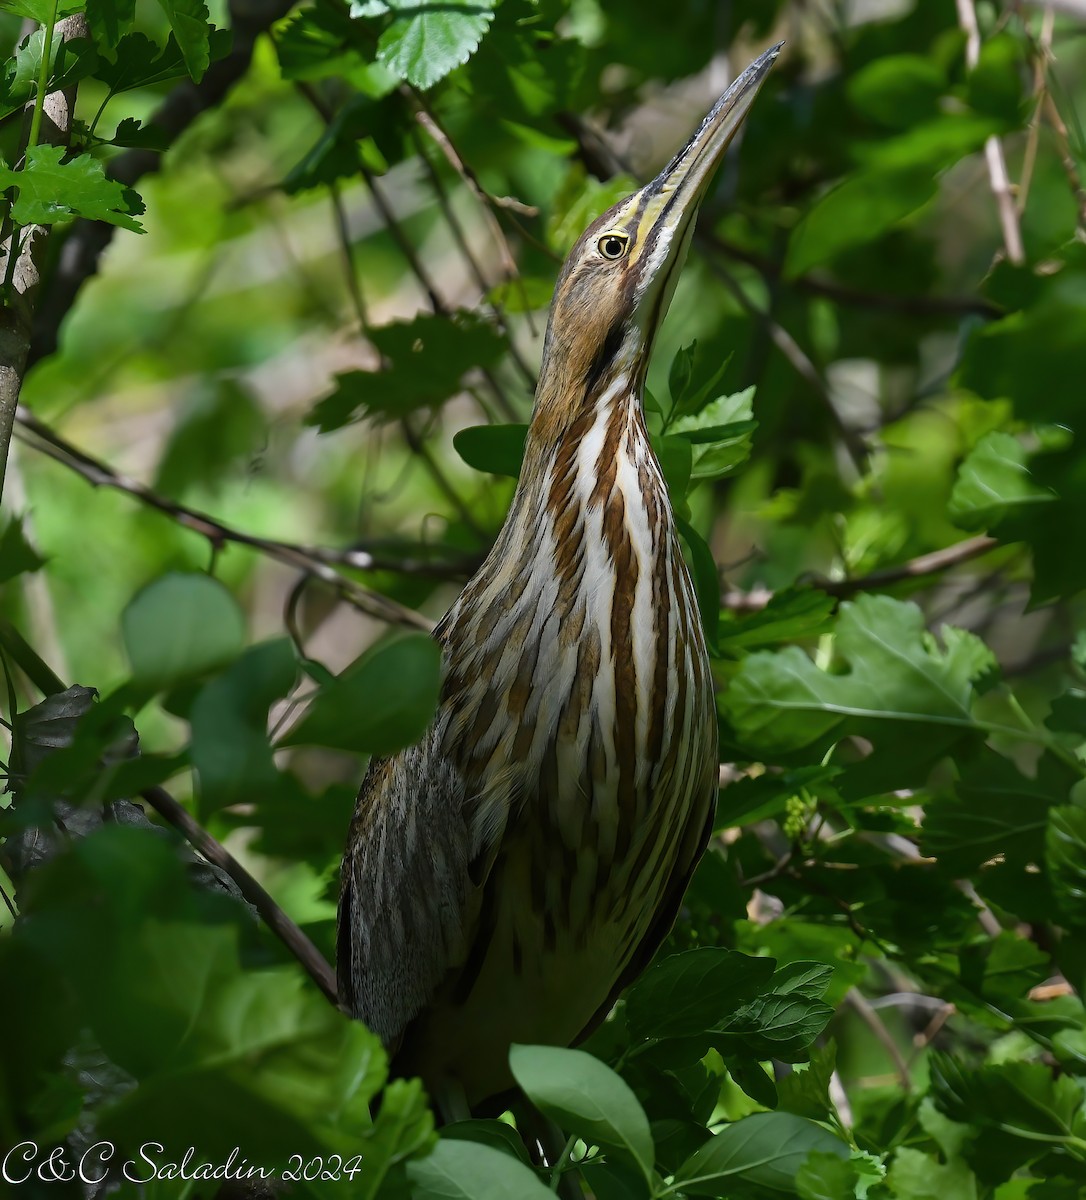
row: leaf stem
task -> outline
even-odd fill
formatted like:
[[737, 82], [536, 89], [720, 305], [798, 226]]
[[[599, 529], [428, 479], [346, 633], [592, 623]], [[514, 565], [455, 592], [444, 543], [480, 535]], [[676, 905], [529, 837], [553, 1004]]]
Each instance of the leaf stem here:
[[42, 54], [36, 88], [34, 106], [26, 149], [26, 155], [37, 146], [50, 70], [50, 59], [59, 0], [53, 0], [50, 15], [45, 27]]
[[549, 1187], [553, 1191], [557, 1191], [562, 1176], [571, 1159], [573, 1150], [578, 1139], [576, 1135], [572, 1135], [568, 1138], [561, 1155], [551, 1171]]

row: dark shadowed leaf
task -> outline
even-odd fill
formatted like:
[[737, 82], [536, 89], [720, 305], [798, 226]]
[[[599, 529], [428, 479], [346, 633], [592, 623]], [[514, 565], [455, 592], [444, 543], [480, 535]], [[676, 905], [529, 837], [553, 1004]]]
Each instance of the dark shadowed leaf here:
[[1054, 893], [1064, 918], [1067, 922], [1080, 928], [1086, 925], [1086, 809], [1077, 806], [1065, 805], [1049, 810], [1045, 844], [1045, 853]]
[[419, 740], [435, 714], [440, 684], [441, 652], [437, 642], [423, 634], [407, 636], [369, 651], [319, 691], [299, 725], [282, 740], [283, 745], [319, 745], [357, 753], [390, 754]]
[[524, 424], [493, 425], [475, 426], [458, 431], [453, 437], [453, 445], [463, 460], [475, 469], [493, 474], [518, 478], [523, 459], [528, 426]]
[[718, 1026], [769, 983], [776, 965], [773, 959], [753, 957], [722, 948], [705, 947], [667, 957], [653, 966], [632, 986], [627, 995], [626, 1016], [631, 1036], [640, 1039], [654, 1037], [663, 1038], [695, 1035]]
[[846, 1143], [813, 1122], [789, 1113], [757, 1113], [739, 1121], [717, 1134], [690, 1158], [675, 1175], [675, 1184], [682, 1192], [692, 1195], [716, 1196], [725, 1195], [738, 1184], [753, 1184], [787, 1196], [793, 1194], [797, 1172], [814, 1150], [845, 1159], [850, 1154]]
[[268, 712], [272, 703], [286, 694], [295, 680], [297, 668], [292, 645], [286, 638], [251, 646], [225, 673], [206, 684], [197, 695], [190, 713], [192, 732], [192, 761], [198, 775], [201, 814], [206, 814], [231, 803], [260, 801], [269, 790], [282, 786], [273, 758], [267, 730]]
[[25, 536], [22, 517], [13, 517], [8, 521], [0, 535], [0, 584], [25, 573], [37, 571], [45, 562], [31, 545]]
[[758, 648], [820, 636], [830, 624], [836, 601], [827, 593], [814, 588], [801, 589], [790, 588], [773, 594], [760, 611], [738, 613], [725, 609], [721, 614], [719, 646], [722, 653]]
[[702, 623], [710, 653], [715, 653], [720, 612], [720, 581], [719, 572], [711, 551], [705, 540], [688, 522], [676, 516], [676, 525], [682, 537], [688, 552]]
[[369, 330], [369, 337], [390, 365], [382, 371], [354, 371], [336, 376], [336, 390], [316, 405], [306, 420], [326, 432], [368, 415], [386, 417], [402, 416], [421, 408], [439, 405], [459, 391], [462, 377], [471, 369], [492, 367], [504, 353], [505, 341], [488, 322], [471, 313], [460, 313], [453, 321], [443, 316], [421, 315], [412, 320]]
[[910, 166], [895, 170], [881, 169], [852, 175], [822, 198], [801, 220], [793, 231], [786, 260], [786, 272], [792, 278], [832, 259], [843, 250], [873, 240], [930, 200], [936, 191], [935, 181], [928, 167]]

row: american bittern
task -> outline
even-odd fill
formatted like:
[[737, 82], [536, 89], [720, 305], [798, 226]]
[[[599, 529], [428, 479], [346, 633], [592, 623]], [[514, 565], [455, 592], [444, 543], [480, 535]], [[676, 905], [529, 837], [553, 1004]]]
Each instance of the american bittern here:
[[778, 53], [779, 46], [758, 57], [715, 105], [689, 143], [652, 182], [593, 222], [570, 252], [556, 284], [523, 466], [507, 520], [490, 554], [435, 632], [444, 649], [445, 675], [439, 712], [421, 744], [372, 764], [361, 789], [343, 867], [338, 940], [339, 985], [344, 1004], [384, 1040], [402, 1073], [420, 1073], [438, 1093], [451, 1086], [473, 1103], [508, 1087], [510, 1042], [572, 1044], [604, 1018], [620, 991], [644, 969], [673, 923], [687, 883], [707, 843], [717, 787], [717, 738], [709, 663], [690, 575], [681, 554], [665, 483], [646, 428], [642, 399], [648, 356], [669, 303], [707, 185]]

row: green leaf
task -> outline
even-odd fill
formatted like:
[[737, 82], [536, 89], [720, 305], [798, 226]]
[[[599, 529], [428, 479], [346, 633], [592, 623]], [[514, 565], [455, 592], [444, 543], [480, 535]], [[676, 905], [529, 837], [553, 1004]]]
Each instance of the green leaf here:
[[1078, 776], [1049, 755], [1041, 759], [1033, 779], [1023, 775], [1010, 761], [989, 749], [973, 761], [960, 764], [961, 777], [954, 787], [954, 795], [937, 795], [926, 810], [922, 833], [923, 851], [937, 858], [941, 868], [956, 877], [964, 876], [1000, 854], [1007, 862], [1024, 865], [1042, 858], [1047, 814], [1052, 805], [1065, 803]]
[[848, 81], [847, 88], [850, 102], [861, 114], [893, 129], [904, 129], [938, 115], [940, 99], [947, 87], [945, 72], [934, 58], [911, 54], [885, 55], [861, 68]]
[[657, 437], [653, 436], [652, 445], [668, 488], [673, 507], [678, 511], [682, 511], [690, 481], [693, 461], [692, 446], [688, 439], [668, 436]]
[[897, 1200], [978, 1200], [977, 1184], [972, 1172], [964, 1161], [958, 1159], [944, 1165], [932, 1156], [907, 1147], [902, 1147], [895, 1154], [887, 1178], [887, 1183]]
[[443, 1138], [490, 1146], [529, 1164], [528, 1152], [522, 1139], [515, 1128], [501, 1120], [471, 1118], [445, 1125], [440, 1133]]
[[757, 652], [744, 660], [720, 703], [736, 728], [753, 747], [770, 754], [805, 747], [838, 727], [848, 718], [861, 718], [867, 723], [913, 722], [968, 730], [972, 725], [973, 681], [993, 668], [995, 658], [975, 635], [944, 625], [942, 650], [925, 630], [922, 611], [915, 605], [879, 595], [866, 595], [843, 605], [836, 626], [836, 652], [848, 665], [848, 671], [836, 675], [820, 669], [797, 646], [775, 653]]
[[751, 386], [741, 392], [717, 398], [693, 415], [678, 417], [670, 426], [671, 434], [686, 438], [693, 446], [691, 480], [716, 479], [729, 474], [748, 460], [752, 447], [752, 435], [758, 424], [752, 420], [755, 387]]
[[832, 1152], [813, 1150], [808, 1156], [796, 1175], [796, 1190], [801, 1200], [854, 1200], [859, 1179], [859, 1174], [851, 1159], [845, 1159]]
[[386, 173], [391, 163], [401, 160], [404, 134], [404, 111], [401, 98], [394, 93], [379, 99], [364, 94], [351, 97], [323, 130], [315, 145], [288, 173], [281, 186], [288, 195], [330, 184], [343, 178], [357, 175], [362, 164], [377, 175]]
[[1004, 32], [984, 39], [977, 64], [967, 78], [967, 92], [970, 105], [975, 109], [1011, 126], [1018, 124], [1022, 121], [1022, 90], [1020, 75], [1023, 65], [1023, 55], [1020, 40]]
[[54, 20], [54, 15], [57, 20], [79, 11], [83, 6], [83, 0], [56, 0], [56, 8], [54, 14], [54, 0], [4, 0], [0, 5], [0, 10], [35, 21], [40, 25], [46, 25]]
[[540, 1182], [531, 1169], [502, 1151], [489, 1146], [457, 1139], [441, 1138], [428, 1156], [413, 1160], [406, 1166], [413, 1200], [512, 1200], [553, 1200], [554, 1193]]
[[22, 574], [35, 572], [47, 561], [40, 556], [27, 539], [23, 530], [24, 517], [13, 517], [4, 527], [0, 537], [0, 583], [4, 583]]
[[445, 0], [441, 3], [418, 2], [414, 0], [393, 0], [377, 5], [367, 5], [356, 1], [352, 6], [352, 16], [374, 16], [383, 11], [391, 13], [392, 19], [378, 41], [377, 56], [379, 62], [415, 87], [428, 89], [470, 58], [490, 26], [497, 0]]
[[434, 1123], [420, 1079], [394, 1079], [383, 1091], [377, 1116], [372, 1129], [368, 1130], [351, 1149], [361, 1155], [360, 1171], [351, 1178], [349, 1191], [353, 1200], [373, 1200], [383, 1194], [381, 1189], [391, 1170], [399, 1164], [435, 1146]]
[[770, 982], [775, 966], [774, 959], [753, 957], [722, 948], [704, 947], [667, 957], [655, 964], [630, 988], [626, 998], [626, 1018], [631, 1038], [638, 1039], [693, 1036], [719, 1025]]
[[503, 424], [468, 427], [457, 432], [452, 439], [454, 447], [462, 459], [470, 466], [477, 470], [518, 479], [523, 460], [528, 424]]
[[1052, 700], [1049, 715], [1044, 722], [1051, 731], [1073, 733], [1086, 739], [1086, 692], [1079, 689], [1071, 689]]
[[125, 32], [130, 29], [135, 17], [135, 0], [86, 0], [86, 13], [88, 25], [96, 43], [100, 46], [110, 48], [117, 46]]
[[202, 816], [233, 803], [255, 800], [284, 784], [275, 766], [267, 730], [268, 711], [273, 702], [286, 694], [294, 683], [297, 668], [292, 645], [287, 638], [252, 646], [222, 675], [206, 684], [196, 696], [190, 714], [192, 730], [192, 760], [198, 776], [200, 809]]
[[778, 1083], [779, 1107], [800, 1116], [823, 1120], [833, 1108], [829, 1090], [833, 1072], [836, 1066], [836, 1043], [830, 1038], [825, 1044], [811, 1049], [809, 1065], [796, 1067]]
[[764, 608], [751, 613], [722, 612], [719, 633], [719, 646], [722, 654], [816, 637], [827, 632], [837, 602], [827, 593], [815, 588], [789, 588], [773, 593]]
[[1048, 1066], [1037, 1062], [1006, 1062], [969, 1069], [941, 1051], [931, 1055], [931, 1093], [938, 1109], [953, 1120], [994, 1129], [1004, 1135], [1026, 1142], [1033, 1156], [1042, 1152], [1045, 1144], [1063, 1146], [1074, 1145], [1080, 1155], [1086, 1149], [1086, 1141], [1082, 1141], [1082, 1092], [1076, 1080], [1066, 1075], [1055, 1077]]
[[731, 360], [730, 354], [721, 358], [714, 346], [710, 345], [700, 351], [695, 339], [688, 345], [679, 349], [673, 359], [669, 373], [669, 389], [672, 415], [677, 417], [683, 414], [699, 414], [707, 404], [718, 388]]
[[697, 531], [680, 517], [675, 516], [676, 526], [688, 549], [703, 628], [710, 653], [715, 653], [720, 613], [720, 579], [718, 569], [709, 546]]
[[21, 934], [44, 963], [56, 964], [78, 1005], [80, 1024], [89, 1029], [113, 1064], [130, 1075], [127, 1088], [95, 1114], [98, 1137], [169, 1142], [171, 1150], [197, 1145], [201, 1157], [226, 1156], [240, 1140], [249, 1162], [285, 1165], [289, 1153], [343, 1152], [369, 1123], [368, 1106], [385, 1077], [385, 1055], [376, 1037], [329, 1005], [295, 964], [257, 971], [241, 967], [238, 939], [255, 934], [248, 913], [232, 899], [193, 889], [172, 843], [152, 831], [107, 824], [34, 872], [34, 888], [25, 897], [29, 916]]
[[325, 686], [321, 687], [298, 726], [283, 739], [281, 745], [318, 745], [351, 752], [388, 755], [418, 741], [432, 721], [440, 694], [441, 652], [439, 645], [425, 634], [408, 635], [368, 651]]
[[768, 991], [741, 1008], [726, 1024], [720, 1034], [714, 1035], [713, 1042], [723, 1054], [739, 1055], [760, 1060], [774, 1058], [784, 1061], [796, 1061], [804, 1056], [808, 1048], [833, 1017], [833, 1009], [821, 1000], [831, 980], [834, 969], [824, 963], [796, 962], [780, 968], [774, 975]]
[[211, 60], [209, 11], [202, 0], [157, 0], [168, 20], [184, 60], [187, 71], [193, 81], [198, 83], [206, 72]]
[[122, 148], [137, 148], [163, 152], [169, 148], [170, 140], [169, 135], [159, 126], [152, 123], [147, 125], [133, 118], [124, 118], [119, 123], [113, 136], [108, 139], [109, 144]]
[[391, 366], [381, 371], [354, 371], [336, 376], [336, 390], [316, 405], [307, 418], [307, 423], [318, 425], [324, 433], [365, 416], [400, 417], [421, 408], [439, 405], [460, 390], [462, 376], [472, 369], [493, 367], [505, 351], [505, 342], [491, 324], [475, 314], [459, 313], [452, 318], [428, 315], [370, 330], [368, 337]]
[[873, 169], [852, 175], [814, 204], [792, 231], [785, 263], [785, 275], [793, 279], [833, 259], [844, 250], [871, 242], [928, 202], [936, 192], [936, 182], [929, 168], [912, 166], [895, 170]]
[[245, 637], [244, 617], [234, 597], [219, 581], [208, 575], [169, 573], [141, 589], [125, 608], [121, 618], [122, 634], [135, 681], [141, 686], [162, 690], [182, 680], [196, 678], [234, 659], [243, 649]]
[[964, 529], [989, 529], [996, 525], [1013, 509], [1050, 503], [1054, 498], [1052, 492], [1036, 484], [1031, 477], [1027, 464], [1028, 456], [1020, 442], [1010, 434], [994, 431], [984, 436], [977, 444], [962, 463], [951, 496], [948, 512], [953, 521]]
[[13, 219], [21, 225], [50, 224], [74, 216], [103, 221], [137, 232], [142, 232], [142, 227], [133, 214], [142, 213], [144, 205], [134, 191], [106, 178], [102, 163], [85, 154], [63, 164], [65, 149], [59, 146], [39, 145], [28, 150], [23, 170], [16, 171], [0, 166], [0, 188], [17, 187], [18, 195], [12, 210]]
[[632, 1158], [647, 1180], [651, 1180], [655, 1149], [647, 1118], [635, 1095], [623, 1079], [603, 1063], [583, 1051], [543, 1046], [514, 1045], [510, 1051], [510, 1066], [515, 1080], [535, 1106], [567, 1132], [576, 1134], [589, 1143], [617, 1151]]
[[1045, 854], [1053, 890], [1065, 921], [1080, 928], [1086, 926], [1086, 810], [1069, 804], [1049, 810], [1045, 844]]
[[[112, 95], [181, 78], [187, 74], [186, 63], [177, 40], [171, 33], [164, 47], [160, 47], [143, 33], [129, 33], [118, 43], [113, 62], [102, 58], [95, 73], [109, 88]], [[222, 58], [229, 50], [232, 40], [230, 30], [211, 30], [208, 52], [212, 62]]]
[[731, 1125], [713, 1137], [676, 1171], [674, 1182], [677, 1190], [690, 1195], [720, 1196], [739, 1183], [751, 1184], [786, 1195], [793, 1195], [797, 1173], [813, 1150], [847, 1159], [850, 1151], [845, 1143], [814, 1122], [783, 1112], [753, 1114]]

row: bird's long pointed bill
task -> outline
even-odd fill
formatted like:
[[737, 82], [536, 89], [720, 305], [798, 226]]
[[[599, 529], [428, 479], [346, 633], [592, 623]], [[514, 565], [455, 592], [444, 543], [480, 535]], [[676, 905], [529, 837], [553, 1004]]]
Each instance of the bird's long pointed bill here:
[[779, 43], [764, 53], [742, 72], [713, 107], [689, 142], [657, 177], [652, 187], [660, 207], [655, 219], [681, 225], [695, 213], [711, 178], [752, 105], [783, 44]]

